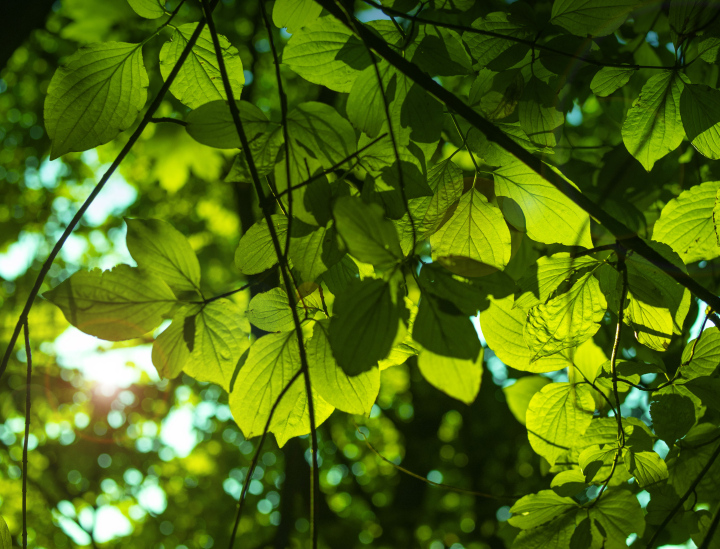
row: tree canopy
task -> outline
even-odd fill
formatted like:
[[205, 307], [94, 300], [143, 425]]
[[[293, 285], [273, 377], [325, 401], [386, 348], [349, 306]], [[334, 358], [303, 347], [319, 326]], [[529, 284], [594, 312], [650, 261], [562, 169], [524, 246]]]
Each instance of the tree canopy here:
[[720, 2], [704, 0], [489, 0], [284, 0], [248, 2], [233, 0], [61, 0], [0, 71], [0, 298], [4, 357], [0, 369], [0, 549], [133, 546], [160, 549], [228, 547], [309, 547], [582, 549], [693, 543], [704, 549], [720, 546], [720, 376], [719, 262], [720, 252]]

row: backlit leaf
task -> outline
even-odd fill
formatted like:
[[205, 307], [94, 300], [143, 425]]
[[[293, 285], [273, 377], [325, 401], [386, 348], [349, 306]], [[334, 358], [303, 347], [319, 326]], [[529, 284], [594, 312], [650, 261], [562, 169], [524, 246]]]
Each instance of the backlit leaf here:
[[441, 258], [444, 265], [451, 271], [471, 277], [478, 263], [501, 269], [506, 266], [510, 259], [510, 232], [499, 209], [491, 204], [483, 194], [473, 188], [462, 196], [456, 209], [452, 216], [431, 238], [434, 257]]
[[589, 36], [600, 37], [611, 34], [624, 23], [628, 16], [638, 5], [637, 0], [554, 0], [552, 10], [552, 17], [551, 22], [564, 28], [575, 35], [583, 37]]
[[680, 101], [680, 112], [684, 128], [688, 138], [694, 147], [703, 155], [714, 160], [720, 159], [720, 108], [717, 103], [720, 99], [720, 91], [705, 85], [687, 83], [684, 87]]
[[322, 320], [315, 323], [312, 337], [308, 343], [308, 359], [313, 386], [325, 401], [340, 410], [348, 413], [368, 415], [377, 396], [380, 385], [380, 369], [374, 366], [369, 370], [354, 376], [347, 375], [338, 365], [333, 356], [328, 334], [329, 320]]
[[164, 8], [165, 4], [165, 0], [128, 0], [128, 3], [135, 12], [142, 17], [149, 19], [155, 19], [163, 16], [166, 12]]
[[84, 46], [68, 58], [64, 65], [55, 72], [48, 88], [44, 109], [45, 126], [52, 143], [51, 160], [71, 151], [84, 151], [111, 141], [122, 131], [130, 127], [146, 103], [149, 80], [143, 62], [141, 45], [121, 42], [107, 42]]
[[[525, 232], [535, 241], [547, 243], [559, 243], [572, 246], [592, 247], [589, 216], [556, 188], [520, 161], [513, 161], [495, 170], [495, 193], [502, 198], [501, 208], [507, 220], [518, 229]], [[548, 176], [562, 179], [569, 185], [573, 185], [569, 181], [553, 171], [548, 166]]]
[[[204, 28], [190, 54], [170, 87], [170, 92], [184, 104], [193, 109], [211, 101], [227, 99], [218, 65], [215, 51], [209, 29]], [[187, 23], [176, 28], [170, 40], [163, 45], [160, 52], [160, 70], [164, 80], [168, 77], [196, 28], [196, 23]], [[224, 36], [218, 34], [221, 50], [234, 98], [239, 98], [245, 81], [242, 63], [237, 50]]]
[[592, 389], [587, 385], [574, 385], [563, 382], [557, 382], [546, 386], [533, 396], [527, 409], [526, 422], [530, 444], [536, 452], [549, 461], [551, 465], [568, 449], [573, 445], [576, 439], [582, 435], [590, 424], [595, 410], [595, 404], [592, 394]]
[[667, 202], [653, 228], [653, 240], [667, 244], [675, 251], [686, 264], [702, 260], [708, 261], [720, 256], [720, 248], [714, 231], [713, 212], [717, 193], [720, 189], [720, 181], [708, 181], [692, 187], [682, 192], [678, 197]]
[[418, 358], [418, 366], [424, 378], [432, 385], [446, 394], [467, 404], [471, 404], [475, 399], [479, 391], [483, 367], [483, 355], [482, 350], [476, 360], [465, 360], [439, 355], [423, 349]]
[[127, 227], [127, 247], [139, 267], [156, 275], [166, 282], [171, 289], [179, 291], [198, 291], [200, 282], [200, 266], [196, 256], [186, 237], [165, 221], [154, 219], [126, 219]]
[[282, 57], [282, 62], [300, 76], [313, 83], [322, 85], [339, 92], [349, 92], [360, 72], [372, 63], [365, 47], [360, 40], [354, 37], [349, 29], [332, 16], [324, 16], [317, 19], [292, 36], [285, 47]]
[[366, 279], [348, 284], [344, 291], [336, 296], [329, 328], [329, 336], [333, 355], [340, 366], [348, 375], [357, 375], [370, 369], [380, 360], [386, 357], [392, 348], [400, 319], [400, 309], [393, 301], [390, 285], [382, 280]]
[[528, 406], [532, 397], [546, 385], [552, 381], [545, 377], [536, 375], [519, 378], [513, 385], [502, 388], [510, 410], [519, 422], [524, 425], [526, 424], [526, 415]]
[[292, 33], [309, 24], [316, 20], [320, 15], [322, 11], [322, 7], [313, 0], [276, 0], [273, 7], [272, 16], [273, 22], [278, 28], [288, 27], [288, 32]]
[[270, 332], [289, 331], [294, 329], [294, 322], [287, 295], [285, 291], [281, 288], [273, 288], [267, 292], [256, 294], [251, 300], [246, 315], [249, 321], [254, 325], [262, 330]]
[[157, 327], [176, 304], [176, 298], [166, 283], [157, 276], [126, 265], [119, 265], [109, 271], [94, 270], [77, 272], [52, 290], [42, 295], [60, 308], [68, 321], [83, 332], [109, 341], [119, 341], [139, 337]]
[[[271, 234], [264, 219], [251, 227], [242, 237], [235, 254], [235, 265], [243, 274], [250, 275], [260, 273], [274, 266], [278, 261], [276, 250], [273, 243]], [[273, 214], [272, 220], [281, 248], [284, 252], [287, 232], [287, 217]]]
[[716, 326], [703, 331], [700, 337], [689, 342], [683, 351], [681, 370], [684, 379], [691, 379], [702, 376], [710, 376], [715, 372], [720, 362], [720, 332]]
[[684, 136], [680, 110], [680, 102], [684, 85], [683, 80], [672, 71], [662, 71], [649, 79], [644, 85], [639, 96], [628, 111], [626, 119], [622, 127], [623, 140], [629, 153], [637, 159], [647, 171], [651, 170], [657, 161], [679, 146]]
[[591, 273], [587, 273], [578, 280], [567, 293], [563, 293], [544, 304], [538, 305], [530, 309], [524, 332], [525, 341], [529, 349], [535, 353], [533, 359], [553, 354], [563, 349], [576, 346], [593, 336], [597, 331], [607, 308], [607, 303], [598, 282]]
[[636, 71], [632, 68], [610, 67], [602, 67], [595, 75], [592, 80], [590, 86], [593, 93], [600, 97], [607, 97], [625, 85]]
[[551, 520], [578, 507], [576, 503], [570, 498], [558, 496], [553, 490], [543, 490], [538, 493], [524, 496], [513, 505], [510, 510], [512, 514], [508, 521], [510, 525], [524, 530], [531, 529], [546, 523]]

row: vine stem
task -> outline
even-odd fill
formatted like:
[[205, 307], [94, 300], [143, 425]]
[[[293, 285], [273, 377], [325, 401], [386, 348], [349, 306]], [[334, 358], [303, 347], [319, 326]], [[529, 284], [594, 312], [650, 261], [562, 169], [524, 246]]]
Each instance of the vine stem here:
[[276, 198], [279, 200], [280, 198], [291, 191], [293, 191], [308, 185], [315, 181], [339, 168], [347, 162], [358, 156], [363, 152], [371, 147], [389, 134], [386, 131], [355, 152], [349, 155], [329, 168], [310, 177], [304, 181], [288, 188], [277, 194]]
[[228, 548], [233, 549], [239, 525], [242, 515], [246, 496], [266, 438], [269, 431], [270, 426], [274, 413], [282, 398], [297, 379], [302, 372], [298, 371], [289, 381], [279, 394], [274, 403], [271, 409], [257, 448], [250, 465], [241, 493], [238, 503], [238, 508]]
[[[130, 151], [152, 119], [152, 115], [158, 108], [196, 42], [205, 24], [205, 18], [201, 19], [173, 68], [136, 129], [132, 134], [116, 158], [78, 210], [58, 240], [43, 264], [28, 297], [12, 334], [0, 366], [0, 378], [4, 374], [18, 338], [22, 326], [27, 321], [30, 310], [54, 261], [70, 235], [79, 223], [85, 213]], [[218, 0], [212, 0], [211, 11], [216, 7]]]
[[615, 415], [618, 426], [618, 441], [619, 449], [625, 446], [625, 435], [622, 423], [622, 416], [618, 386], [617, 359], [620, 343], [622, 325], [624, 318], [624, 309], [628, 287], [628, 277], [624, 251], [622, 247], [618, 245], [617, 249], [618, 261], [618, 268], [622, 277], [622, 288], [619, 303], [617, 327], [610, 360], [613, 390], [617, 411]]
[[317, 539], [318, 535], [316, 526], [317, 502], [316, 486], [318, 477], [318, 469], [317, 452], [318, 448], [313, 398], [312, 393], [310, 375], [301, 323], [297, 310], [295, 297], [287, 263], [285, 259], [276, 229], [273, 224], [268, 202], [265, 196], [246, 134], [243, 127], [238, 108], [230, 82], [222, 54], [217, 32], [207, 0], [201, 0], [203, 9], [211, 36], [230, 112], [245, 155], [255, 188], [262, 207], [262, 211], [280, 267], [280, 271], [287, 293], [298, 343], [301, 371], [304, 377], [308, 407], [311, 441], [312, 466], [310, 500], [310, 526], [313, 549], [317, 549]]
[[674, 516], [683, 505], [688, 498], [695, 490], [697, 486], [708, 472], [720, 454], [720, 443], [718, 445], [705, 466], [703, 468], [688, 489], [679, 500], [678, 502], [668, 514], [654, 533], [647, 545], [647, 549], [652, 549], [659, 535], [670, 522]]
[[28, 467], [28, 451], [30, 428], [31, 388], [32, 364], [29, 329], [29, 323], [26, 317], [24, 324], [24, 334], [27, 365], [26, 399], [25, 408], [25, 428], [23, 450], [23, 473], [22, 496], [22, 529], [23, 549], [27, 549], [27, 489]]
[[364, 441], [367, 446], [374, 454], [397, 470], [432, 486], [459, 493], [500, 501], [515, 501], [524, 496], [497, 496], [483, 492], [476, 491], [460, 488], [442, 483], [436, 482], [428, 479], [395, 463], [380, 453], [369, 441], [366, 435], [360, 429], [356, 424], [357, 431], [362, 436]]
[[539, 159], [516, 143], [501, 130], [467, 105], [450, 91], [444, 88], [418, 67], [405, 59], [391, 48], [384, 40], [362, 25], [354, 25], [332, 0], [314, 0], [320, 5], [362, 39], [381, 57], [463, 118], [471, 125], [480, 131], [491, 141], [495, 143], [514, 156], [586, 212], [616, 237], [625, 247], [634, 251], [661, 270], [710, 306], [714, 310], [720, 310], [720, 298], [705, 288], [678, 267], [671, 263], [639, 237], [634, 235], [633, 231], [608, 213], [568, 182], [554, 172]]

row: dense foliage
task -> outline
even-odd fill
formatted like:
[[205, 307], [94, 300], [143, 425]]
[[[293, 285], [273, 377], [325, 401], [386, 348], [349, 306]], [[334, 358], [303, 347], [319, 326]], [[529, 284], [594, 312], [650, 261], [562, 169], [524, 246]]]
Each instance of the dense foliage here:
[[[611, 548], [693, 542], [702, 548], [720, 546], [720, 478], [720, 302], [715, 264], [720, 252], [718, 164], [720, 157], [720, 1], [580, 0], [477, 2], [470, 0], [278, 0], [270, 2], [127, 0], [102, 3], [66, 0], [1, 72], [0, 95], [4, 204], [0, 209], [2, 240], [49, 258], [5, 276], [2, 288], [5, 391], [0, 398], [2, 457], [0, 547], [120, 546], [168, 548], [253, 547]], [[155, 367], [125, 386], [94, 386], [59, 342], [78, 331], [108, 341], [102, 352], [139, 348]], [[196, 421], [189, 450], [181, 451], [169, 425], [185, 409]], [[91, 365], [102, 382], [102, 354]], [[136, 193], [124, 206], [119, 189]], [[110, 533], [110, 517], [126, 526]]]

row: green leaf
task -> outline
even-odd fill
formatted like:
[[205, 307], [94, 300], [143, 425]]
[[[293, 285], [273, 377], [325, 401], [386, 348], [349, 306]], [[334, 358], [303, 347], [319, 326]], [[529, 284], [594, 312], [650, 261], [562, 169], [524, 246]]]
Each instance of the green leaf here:
[[417, 279], [422, 290], [430, 293], [436, 297], [450, 301], [454, 304], [457, 309], [467, 316], [475, 316], [483, 303], [486, 295], [481, 288], [463, 279], [454, 276], [436, 263], [432, 263], [423, 266]]
[[551, 23], [562, 27], [571, 33], [584, 38], [589, 35], [593, 37], [600, 37], [610, 35], [622, 25], [633, 10], [639, 6], [637, 0], [553, 0], [552, 15]]
[[479, 268], [478, 263], [501, 269], [509, 263], [511, 251], [510, 232], [500, 211], [497, 207], [489, 203], [486, 197], [475, 188], [461, 196], [457, 207], [451, 218], [431, 237], [434, 258], [439, 258], [444, 266], [455, 273], [473, 277], [474, 271]]
[[121, 42], [107, 42], [84, 46], [68, 58], [64, 65], [57, 69], [50, 82], [44, 108], [45, 127], [52, 142], [50, 160], [55, 159], [68, 152], [83, 151], [107, 143], [133, 124], [146, 102], [149, 81], [143, 61], [141, 45]]
[[509, 409], [519, 422], [524, 425], [526, 424], [526, 414], [531, 398], [546, 385], [552, 381], [546, 377], [535, 375], [520, 378], [512, 385], [503, 388], [503, 390]]
[[[662, 271], [637, 254], [627, 257], [626, 263], [629, 285], [629, 299], [625, 319], [635, 330], [638, 341], [651, 348], [662, 352], [668, 347], [672, 333], [681, 333], [681, 329], [690, 306], [690, 292]], [[652, 241], [647, 241], [653, 248], [670, 262], [682, 270], [686, 271], [684, 264], [668, 246]]]
[[699, 398], [704, 405], [717, 411], [720, 411], [720, 379], [704, 376], [689, 380], [683, 384], [683, 387], [690, 390], [692, 394]]
[[582, 435], [591, 423], [595, 407], [591, 388], [586, 385], [574, 385], [563, 382], [547, 385], [534, 395], [528, 407], [526, 417], [526, 423], [530, 443], [535, 451], [546, 459], [553, 465], [559, 456], [575, 444], [576, 439]]
[[[230, 149], [241, 148], [240, 140], [231, 115], [228, 102], [224, 100], [215, 100], [201, 105], [190, 112], [186, 117], [186, 130], [191, 137], [200, 143], [212, 147], [223, 149]], [[243, 129], [251, 146], [254, 160], [258, 163], [259, 141], [269, 139], [271, 132], [280, 126], [269, 122], [265, 114], [256, 106], [246, 101], [236, 101]], [[273, 164], [276, 158], [272, 157]]]
[[465, 314], [451, 301], [434, 296], [428, 292], [423, 292], [413, 326], [412, 337], [426, 349], [434, 353], [445, 356], [475, 361], [482, 348], [476, 331], [469, 317]]
[[471, 73], [472, 62], [462, 42], [460, 34], [452, 30], [430, 25], [423, 25], [418, 28], [416, 37], [409, 44], [404, 53], [408, 58], [425, 72], [433, 76], [445, 76], [466, 75]]
[[622, 130], [622, 137], [629, 153], [637, 159], [649, 173], [655, 162], [678, 147], [683, 140], [684, 134], [680, 111], [680, 101], [684, 85], [682, 78], [669, 69], [651, 77], [644, 85], [639, 96], [628, 111]]
[[287, 123], [290, 137], [307, 148], [327, 167], [334, 165], [346, 158], [355, 152], [357, 140], [353, 128], [347, 120], [338, 114], [336, 110], [331, 106], [316, 102], [307, 102], [299, 105], [288, 114]]
[[650, 412], [653, 422], [653, 429], [657, 435], [671, 446], [677, 440], [683, 437], [695, 423], [696, 419], [695, 414], [695, 408], [692, 401], [688, 398], [677, 394], [654, 394], [650, 406]]
[[[530, 37], [531, 31], [528, 27], [520, 22], [508, 17], [508, 13], [500, 12], [493, 12], [482, 18], [476, 20], [472, 23], [472, 27], [482, 31], [490, 31], [493, 35], [464, 32], [462, 37], [469, 49], [471, 54], [477, 61], [479, 67], [484, 67], [510, 49], [520, 50], [521, 56], [530, 48], [526, 45], [521, 46], [514, 40], [509, 40], [501, 38], [495, 35], [505, 35], [519, 39], [526, 39]], [[504, 68], [515, 63], [509, 63]]]
[[518, 113], [521, 127], [531, 141], [542, 146], [554, 147], [557, 143], [555, 133], [564, 123], [564, 114], [558, 107], [559, 99], [556, 91], [547, 84], [536, 77], [531, 77], [524, 87], [518, 107]]
[[177, 292], [190, 291], [199, 291], [200, 277], [200, 266], [194, 251], [185, 236], [165, 221], [154, 219], [126, 219], [127, 229], [127, 246], [130, 253], [140, 268], [158, 276], [172, 289]]
[[[274, 266], [278, 261], [277, 255], [267, 223], [263, 219], [252, 226], [242, 237], [235, 254], [235, 265], [243, 274], [250, 275], [260, 273]], [[287, 231], [287, 217], [280, 215], [273, 215], [272, 220], [282, 250], [284, 251]]]
[[525, 309], [546, 302], [562, 283], [569, 280], [573, 274], [582, 269], [599, 264], [597, 260], [588, 256], [574, 257], [567, 253], [560, 253], [549, 256], [543, 256], [534, 264], [527, 271], [517, 283], [521, 291], [520, 296], [515, 300], [514, 307]]
[[173, 318], [172, 323], [154, 340], [151, 357], [154, 366], [161, 377], [168, 379], [173, 379], [179, 375], [188, 361], [191, 353], [190, 345], [194, 346], [196, 327], [196, 315], [200, 312], [201, 305], [183, 306]]
[[482, 332], [488, 345], [495, 353], [497, 357], [507, 365], [520, 370], [536, 373], [550, 372], [568, 367], [571, 363], [567, 358], [560, 354], [542, 358], [531, 362], [535, 355], [528, 347], [524, 340], [523, 331], [527, 315], [519, 308], [513, 307], [514, 301], [513, 295], [499, 299], [492, 299], [489, 308], [480, 314], [480, 320]]
[[[220, 72], [217, 66], [217, 59], [210, 31], [204, 27], [190, 54], [170, 87], [170, 92], [181, 102], [193, 109], [212, 101], [227, 99]], [[196, 28], [196, 23], [187, 23], [176, 28], [170, 40], [162, 46], [159, 57], [160, 69], [163, 79], [167, 79]], [[237, 50], [223, 35], [218, 35], [221, 51], [234, 97], [239, 99], [245, 80], [242, 63]]]
[[255, 295], [251, 300], [246, 315], [249, 321], [254, 325], [262, 330], [269, 332], [274, 332], [289, 331], [294, 329], [294, 323], [292, 313], [287, 295], [284, 289], [280, 288], [274, 288], [269, 291]]
[[370, 369], [380, 360], [386, 357], [393, 346], [400, 319], [400, 307], [394, 303], [390, 285], [382, 280], [366, 279], [361, 281], [351, 282], [342, 293], [336, 294], [329, 330], [329, 336], [333, 355], [342, 369], [349, 375], [357, 375]]
[[295, 220], [292, 231], [289, 256], [294, 268], [299, 272], [299, 282], [310, 282], [314, 281], [342, 258], [344, 254], [338, 249], [336, 232], [332, 224], [329, 228], [321, 227], [310, 230], [310, 226], [300, 227], [301, 222]]
[[240, 358], [249, 345], [248, 336], [243, 332], [242, 312], [237, 305], [227, 299], [220, 299], [204, 305], [198, 314], [186, 318], [183, 329], [184, 340], [191, 354], [183, 367], [184, 371], [199, 381], [216, 383], [228, 392], [234, 372]]
[[626, 489], [607, 489], [596, 505], [588, 509], [590, 518], [598, 522], [606, 533], [604, 549], [627, 549], [626, 541], [629, 535], [634, 533], [641, 538], [645, 529], [644, 513], [635, 495]]
[[124, 265], [119, 265], [108, 271], [95, 270], [77, 272], [52, 290], [42, 296], [58, 306], [71, 324], [85, 333], [110, 341], [120, 341], [139, 337], [160, 325], [164, 317], [170, 312], [177, 302], [173, 293], [164, 281], [155, 275]]
[[636, 452], [631, 449], [625, 448], [623, 451], [624, 464], [630, 474], [635, 477], [636, 481], [642, 489], [662, 481], [668, 478], [668, 471], [666, 463], [658, 454], [653, 451], [644, 451]]
[[135, 12], [142, 17], [149, 19], [156, 19], [166, 14], [165, 6], [165, 0], [128, 0], [128, 3]]
[[[251, 347], [246, 361], [238, 374], [233, 390], [229, 396], [229, 405], [234, 418], [247, 439], [263, 433], [272, 409], [283, 390], [300, 369], [299, 349], [295, 331], [266, 335], [257, 340]], [[307, 397], [303, 378], [300, 374], [279, 402], [271, 420], [270, 429], [275, 434], [280, 446], [293, 436], [309, 433], [310, 427]], [[332, 407], [313, 391], [313, 401], [316, 426], [320, 425], [332, 412]]]
[[[554, 186], [520, 161], [511, 161], [495, 171], [495, 193], [504, 199], [499, 200], [506, 219], [519, 230], [524, 231], [533, 240], [549, 244], [554, 243], [591, 248], [590, 221], [588, 214], [563, 194]], [[548, 177], [559, 177], [569, 185], [574, 185], [552, 168], [548, 167]]]
[[276, 0], [273, 7], [272, 15], [273, 23], [279, 28], [287, 27], [289, 33], [293, 33], [297, 30], [308, 25], [317, 19], [320, 15], [322, 11], [322, 7], [313, 0]]
[[[378, 67], [396, 139], [399, 145], [406, 145], [409, 139], [421, 143], [436, 143], [440, 136], [443, 120], [442, 105], [404, 74], [400, 73], [385, 61], [379, 61]], [[355, 80], [349, 95], [346, 108], [349, 120], [359, 129], [373, 139], [382, 132], [389, 132], [385, 107], [375, 68], [369, 65]], [[394, 151], [388, 152], [394, 156]]]
[[585, 273], [572, 287], [569, 291], [558, 296], [543, 304], [538, 305], [530, 309], [524, 332], [525, 341], [529, 349], [535, 353], [532, 359], [550, 355], [564, 349], [576, 346], [593, 336], [600, 327], [600, 323], [607, 309], [607, 302], [598, 282], [590, 273]]
[[617, 448], [607, 445], [602, 448], [596, 445], [591, 445], [584, 449], [578, 456], [578, 463], [585, 476], [586, 483], [590, 483], [594, 481], [598, 484], [602, 483], [607, 479], [597, 475], [602, 468], [610, 469], [615, 458]]
[[328, 269], [321, 277], [321, 281], [327, 285], [330, 292], [336, 295], [344, 291], [351, 282], [359, 280], [360, 276], [359, 270], [357, 264], [346, 254], [340, 261]]
[[465, 360], [436, 354], [424, 349], [418, 357], [418, 367], [426, 381], [444, 393], [469, 405], [473, 402], [479, 393], [483, 366], [483, 354], [482, 349], [476, 360]]
[[513, 543], [513, 549], [568, 549], [570, 542], [576, 527], [576, 513], [572, 512], [568, 512], [560, 515], [546, 524], [527, 530], [523, 530], [518, 534]]
[[673, 40], [678, 47], [686, 36], [703, 29], [713, 22], [716, 17], [718, 6], [713, 2], [709, 2], [702, 0], [685, 0], [681, 2], [672, 2], [669, 7], [669, 18], [670, 28], [673, 34]]
[[523, 497], [516, 502], [510, 509], [511, 515], [508, 521], [511, 526], [525, 530], [534, 528], [546, 523], [553, 519], [570, 511], [579, 508], [575, 501], [569, 498], [558, 496], [553, 490], [543, 490], [535, 494], [530, 494]]
[[343, 197], [337, 201], [333, 210], [338, 233], [342, 238], [350, 254], [363, 262], [371, 264], [381, 270], [390, 270], [402, 260], [403, 256], [396, 231], [392, 223], [383, 216], [382, 208], [376, 204], [369, 204], [353, 197]]
[[590, 84], [591, 90], [594, 94], [600, 97], [607, 97], [625, 85], [636, 71], [632, 68], [610, 67], [602, 67], [594, 76]]
[[718, 196], [720, 196], [720, 190], [719, 188], [716, 196], [715, 203], [713, 209], [712, 215], [714, 230], [715, 235], [718, 246], [720, 246], [720, 200], [718, 200]]
[[332, 16], [325, 16], [317, 19], [292, 36], [285, 47], [282, 57], [283, 63], [300, 76], [313, 83], [325, 86], [337, 92], [350, 92], [353, 83], [363, 69], [371, 65], [371, 60], [364, 44], [352, 34], [348, 28]]
[[329, 326], [329, 320], [322, 320], [315, 323], [313, 335], [308, 344], [307, 352], [311, 378], [314, 387], [323, 399], [336, 408], [347, 413], [368, 415], [378, 394], [380, 385], [380, 369], [374, 366], [369, 370], [354, 376], [348, 376], [338, 365], [332, 353], [328, 332]]
[[716, 327], [706, 329], [702, 332], [700, 337], [689, 342], [683, 351], [682, 357], [681, 372], [684, 379], [691, 379], [703, 376], [710, 376], [715, 372], [720, 362], [720, 330]]
[[715, 205], [717, 192], [720, 191], [720, 181], [709, 181], [692, 187], [682, 192], [678, 197], [667, 202], [653, 228], [653, 240], [667, 244], [678, 254], [685, 264], [703, 260], [708, 261], [720, 256], [720, 250], [714, 229], [713, 212]]
[[5, 520], [1, 515], [0, 518], [0, 549], [12, 549], [12, 540], [9, 529]]
[[684, 87], [680, 100], [680, 112], [683, 125], [689, 141], [703, 155], [714, 160], [720, 159], [720, 108], [718, 104], [720, 97], [720, 91], [705, 85], [687, 83]]
[[587, 487], [583, 473], [578, 469], [569, 469], [559, 473], [551, 480], [551, 487], [554, 492], [560, 496], [567, 497], [572, 497], [584, 491]]

